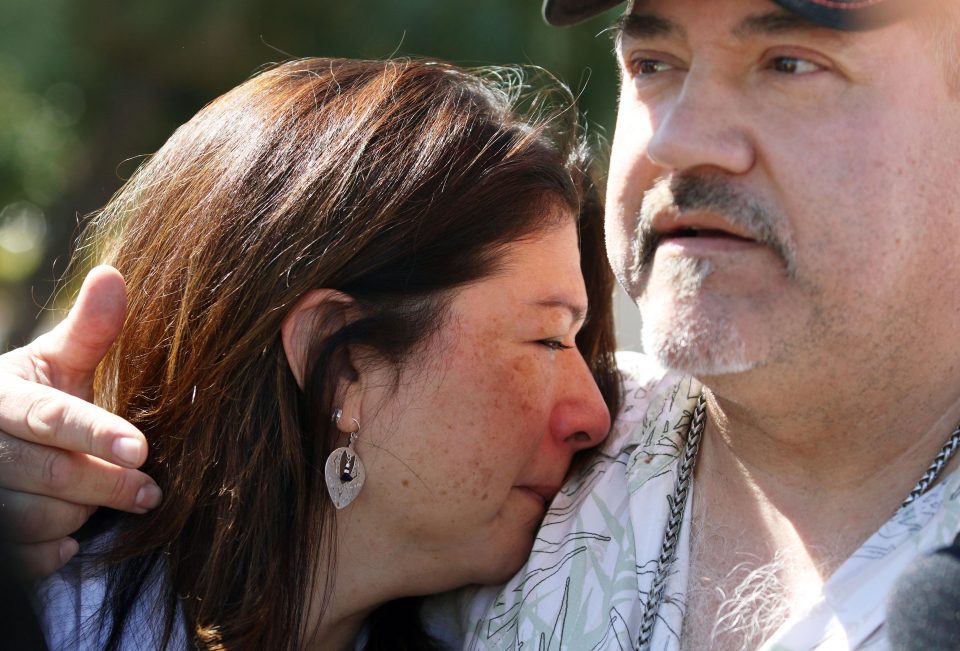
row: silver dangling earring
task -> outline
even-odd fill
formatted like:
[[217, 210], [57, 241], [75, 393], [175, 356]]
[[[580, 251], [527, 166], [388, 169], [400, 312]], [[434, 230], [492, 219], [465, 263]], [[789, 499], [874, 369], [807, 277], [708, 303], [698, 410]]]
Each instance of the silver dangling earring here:
[[[365, 469], [353, 446], [359, 434], [360, 424], [356, 419], [351, 418], [355, 426], [355, 430], [349, 434], [348, 446], [336, 448], [328, 457], [325, 464], [325, 480], [328, 491], [335, 506], [338, 510], [346, 507], [357, 497], [364, 484], [366, 476]], [[342, 409], [336, 409], [333, 415], [333, 421], [336, 426], [342, 416]]]

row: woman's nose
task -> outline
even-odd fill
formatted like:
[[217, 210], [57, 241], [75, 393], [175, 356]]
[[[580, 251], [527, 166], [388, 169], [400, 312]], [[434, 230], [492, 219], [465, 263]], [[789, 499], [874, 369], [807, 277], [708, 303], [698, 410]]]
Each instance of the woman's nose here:
[[573, 448], [573, 452], [596, 446], [604, 440], [609, 432], [611, 423], [609, 411], [597, 385], [583, 357], [575, 350], [569, 350], [568, 354], [571, 359], [568, 369], [558, 388], [558, 395], [551, 417], [551, 431], [559, 444]]

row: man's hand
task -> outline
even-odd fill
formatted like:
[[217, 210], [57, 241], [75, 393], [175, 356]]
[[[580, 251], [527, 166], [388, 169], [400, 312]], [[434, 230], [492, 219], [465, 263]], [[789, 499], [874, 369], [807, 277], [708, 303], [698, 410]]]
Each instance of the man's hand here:
[[74, 307], [63, 323], [26, 346], [0, 356], [0, 514], [16, 553], [22, 558], [25, 573], [37, 577], [47, 576], [68, 561], [77, 552], [77, 543], [68, 536], [87, 520], [97, 506], [104, 506], [142, 514], [160, 504], [161, 491], [148, 476], [136, 470], [147, 457], [147, 441], [141, 432], [127, 421], [91, 404], [93, 372], [122, 328], [126, 309], [126, 292], [122, 276], [112, 267], [100, 266], [88, 273]]

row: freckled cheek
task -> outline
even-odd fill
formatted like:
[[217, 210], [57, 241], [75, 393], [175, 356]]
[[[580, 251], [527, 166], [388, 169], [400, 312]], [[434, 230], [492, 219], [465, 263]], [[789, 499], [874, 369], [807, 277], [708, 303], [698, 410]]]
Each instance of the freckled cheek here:
[[484, 505], [492, 507], [502, 502], [529, 463], [549, 428], [550, 408], [548, 383], [552, 377], [545, 366], [550, 354], [533, 348], [509, 354], [509, 347], [516, 346], [492, 335], [469, 338], [473, 344], [449, 352], [456, 365], [445, 376], [442, 402], [449, 419], [446, 433], [452, 449], [441, 452], [445, 463], [453, 463], [458, 471], [449, 477], [450, 496], [460, 496], [464, 507]]
[[463, 414], [462, 421], [468, 430], [481, 430], [484, 443], [492, 444], [496, 450], [511, 451], [515, 454], [523, 441], [547, 431], [550, 411], [549, 389], [546, 384], [550, 379], [541, 363], [532, 355], [518, 355], [496, 364], [491, 364], [491, 358], [477, 360], [471, 380], [467, 385], [458, 405]]
[[494, 516], [504, 498], [508, 493], [513, 482], [509, 473], [505, 473], [505, 460], [500, 457], [500, 450], [475, 448], [472, 453], [459, 460], [455, 465], [448, 466], [450, 472], [446, 473], [446, 481], [432, 487], [432, 495], [445, 505], [442, 511], [448, 514], [451, 523], [462, 519], [471, 520], [481, 517], [485, 519]]
[[[529, 410], [537, 408], [538, 398], [543, 394], [544, 371], [542, 363], [537, 359], [535, 354], [523, 353], [506, 355], [502, 347], [511, 345], [499, 343], [479, 345], [471, 349], [459, 358], [461, 362], [456, 370], [457, 384], [465, 393], [449, 397], [463, 407], [470, 405], [474, 418], [481, 418], [488, 422], [496, 422], [506, 415], [513, 415], [520, 410]], [[447, 380], [452, 380], [452, 374], [448, 374]]]
[[511, 364], [511, 372], [508, 384], [510, 393], [516, 401], [516, 408], [528, 415], [538, 409], [542, 400], [542, 370], [538, 364], [528, 356], [523, 356], [514, 359]]
[[489, 499], [492, 481], [495, 476], [495, 468], [484, 465], [477, 468], [469, 489], [470, 500], [476, 503], [480, 503], [485, 502]]
[[474, 496], [484, 502], [489, 494], [496, 503], [502, 501], [517, 482], [524, 479], [528, 480], [527, 471], [538, 454], [550, 428], [550, 410], [541, 379], [542, 365], [527, 357], [519, 357], [512, 360], [491, 386], [491, 404], [497, 413], [489, 419], [490, 426], [485, 429], [484, 441], [477, 449], [477, 464], [473, 479]]
[[552, 368], [546, 355], [539, 357], [535, 355], [526, 355], [513, 360], [511, 378], [504, 386], [512, 405], [517, 428], [521, 428], [529, 435], [545, 433], [548, 429], [550, 416], [555, 400], [556, 369]]

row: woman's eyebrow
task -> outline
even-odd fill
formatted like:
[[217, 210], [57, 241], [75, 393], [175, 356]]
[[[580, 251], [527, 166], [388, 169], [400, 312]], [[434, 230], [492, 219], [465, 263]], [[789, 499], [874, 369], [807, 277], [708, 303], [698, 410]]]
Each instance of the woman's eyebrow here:
[[536, 301], [531, 304], [539, 307], [555, 309], [559, 308], [567, 310], [571, 315], [575, 323], [583, 322], [587, 319], [588, 313], [588, 309], [586, 305], [575, 304], [562, 299], [546, 299], [548, 300]]

